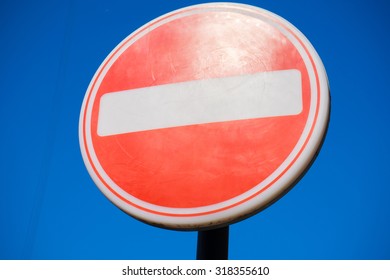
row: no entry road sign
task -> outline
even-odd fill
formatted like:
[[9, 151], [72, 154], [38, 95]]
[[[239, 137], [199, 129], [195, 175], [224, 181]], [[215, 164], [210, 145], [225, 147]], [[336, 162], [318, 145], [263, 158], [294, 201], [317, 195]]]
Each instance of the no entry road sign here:
[[145, 222], [166, 228], [197, 230], [226, 225], [256, 213], [273, 202], [291, 188], [307, 169], [318, 151], [325, 135], [329, 116], [329, 89], [325, 70], [319, 57], [309, 41], [289, 22], [265, 10], [247, 5], [226, 3], [214, 3], [193, 6], [178, 10], [153, 20], [127, 37], [110, 53], [95, 74], [86, 93], [81, 112], [79, 130], [81, 150], [87, 169], [100, 190], [115, 204], [130, 215]]

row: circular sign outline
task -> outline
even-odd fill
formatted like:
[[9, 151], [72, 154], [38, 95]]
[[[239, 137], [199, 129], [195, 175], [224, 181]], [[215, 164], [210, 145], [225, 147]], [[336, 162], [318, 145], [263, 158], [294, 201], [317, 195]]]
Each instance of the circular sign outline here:
[[[87, 90], [81, 110], [79, 127], [80, 145], [84, 161], [91, 176], [101, 191], [116, 205], [130, 215], [145, 222], [162, 227], [180, 229], [193, 229], [219, 226], [223, 224], [230, 223], [251, 215], [261, 210], [277, 199], [294, 185], [294, 184], [307, 169], [321, 145], [324, 138], [329, 117], [329, 89], [325, 70], [317, 53], [305, 36], [288, 21], [266, 10], [256, 7], [242, 4], [224, 3], [210, 3], [183, 8], [164, 15], [148, 23], [126, 37], [105, 59], [95, 74]], [[211, 11], [227, 11], [239, 13], [262, 20], [276, 28], [286, 36], [296, 48], [301, 56], [308, 72], [311, 91], [311, 99], [309, 113], [303, 133], [287, 158], [272, 174], [259, 184], [248, 191], [234, 198], [209, 206], [190, 208], [173, 208], [158, 206], [144, 202], [126, 193], [110, 179], [101, 166], [93, 149], [90, 127], [91, 111], [98, 88], [110, 67], [123, 52], [136, 41], [147, 33], [167, 22], [198, 13]]]

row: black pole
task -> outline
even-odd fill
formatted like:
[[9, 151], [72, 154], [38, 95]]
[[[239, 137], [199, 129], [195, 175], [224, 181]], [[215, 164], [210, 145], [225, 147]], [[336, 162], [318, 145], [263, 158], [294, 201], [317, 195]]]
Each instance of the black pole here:
[[225, 226], [217, 229], [201, 231], [198, 232], [197, 249], [197, 260], [228, 260], [228, 252], [229, 230], [229, 226]]

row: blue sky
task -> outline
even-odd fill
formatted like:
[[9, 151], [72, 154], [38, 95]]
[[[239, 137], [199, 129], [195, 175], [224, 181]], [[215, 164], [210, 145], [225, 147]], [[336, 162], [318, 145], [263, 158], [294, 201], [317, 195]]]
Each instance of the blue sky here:
[[[2, 131], [0, 142], [0, 259], [195, 259], [196, 232], [179, 232], [151, 227], [128, 216], [107, 200], [95, 186], [88, 173], [81, 158], [78, 139], [78, 121], [82, 101], [89, 83], [100, 64], [113, 48], [134, 30], [153, 19], [173, 10], [202, 2], [194, 1], [40, 1], [3, 1], [0, 5], [0, 115]], [[329, 79], [332, 101], [331, 121], [324, 145], [316, 161], [303, 179], [285, 196], [276, 203], [262, 212], [230, 227], [230, 259], [390, 259], [390, 168], [389, 83], [390, 48], [388, 11], [390, 6], [386, 1], [287, 1], [241, 1], [271, 11], [283, 17], [299, 28], [312, 43], [323, 60]]]

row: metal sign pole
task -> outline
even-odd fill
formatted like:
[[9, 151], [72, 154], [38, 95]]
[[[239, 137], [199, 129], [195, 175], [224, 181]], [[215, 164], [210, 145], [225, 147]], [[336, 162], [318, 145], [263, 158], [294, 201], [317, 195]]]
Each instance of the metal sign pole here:
[[197, 249], [197, 260], [227, 260], [228, 258], [229, 229], [229, 226], [225, 226], [217, 229], [201, 231], [198, 232]]

